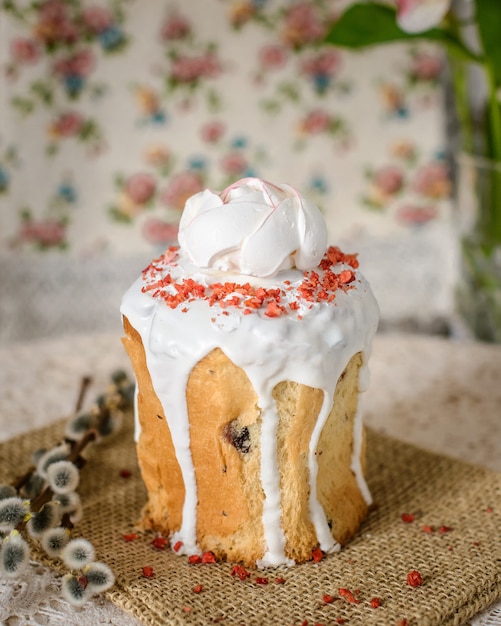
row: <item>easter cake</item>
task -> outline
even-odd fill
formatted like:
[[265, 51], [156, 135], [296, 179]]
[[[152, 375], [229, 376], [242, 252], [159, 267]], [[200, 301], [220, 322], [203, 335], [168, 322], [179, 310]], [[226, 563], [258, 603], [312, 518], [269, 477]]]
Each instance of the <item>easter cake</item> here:
[[177, 554], [213, 553], [217, 558], [259, 566], [290, 565], [310, 560], [314, 549], [332, 553], [353, 536], [367, 512], [371, 499], [364, 476], [365, 445], [360, 398], [368, 383], [368, 360], [378, 320], [378, 307], [368, 284], [359, 271], [357, 256], [327, 245], [327, 229], [320, 210], [291, 186], [270, 184], [254, 177], [238, 181], [219, 194], [207, 189], [189, 198], [180, 221], [178, 244], [150, 263], [123, 297], [121, 310], [125, 336], [123, 340], [136, 376], [136, 434], [138, 459], [148, 496], [142, 525], [167, 535]]

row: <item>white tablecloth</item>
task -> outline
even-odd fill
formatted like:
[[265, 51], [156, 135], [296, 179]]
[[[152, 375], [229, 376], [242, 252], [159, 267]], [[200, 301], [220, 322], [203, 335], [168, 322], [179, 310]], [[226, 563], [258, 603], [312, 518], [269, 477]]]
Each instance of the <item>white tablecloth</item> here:
[[[375, 340], [371, 362], [371, 386], [364, 399], [366, 423], [373, 428], [410, 443], [499, 471], [501, 467], [501, 346], [496, 346], [415, 335], [378, 335]], [[130, 368], [118, 335], [84, 335], [0, 347], [0, 439], [5, 440], [17, 434], [42, 426], [71, 413], [77, 396], [81, 376], [91, 374], [95, 384], [89, 393], [89, 401], [107, 385], [110, 372], [118, 367]], [[93, 626], [111, 623], [115, 626], [133, 626], [138, 623], [103, 598], [97, 598], [81, 609], [70, 608], [59, 596], [56, 576], [45, 568], [33, 564], [30, 579], [14, 584], [0, 580], [0, 624], [25, 626], [37, 624]], [[475, 626], [501, 626], [501, 604], [471, 622]]]

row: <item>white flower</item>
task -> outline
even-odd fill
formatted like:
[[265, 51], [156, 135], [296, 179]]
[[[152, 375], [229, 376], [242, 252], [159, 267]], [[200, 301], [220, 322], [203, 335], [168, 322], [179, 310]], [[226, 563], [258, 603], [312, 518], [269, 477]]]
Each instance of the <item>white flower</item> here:
[[450, 7], [451, 0], [396, 0], [397, 8], [397, 20], [400, 27], [405, 31], [409, 33], [416, 33], [425, 31], [430, 29], [437, 25], [445, 15]]

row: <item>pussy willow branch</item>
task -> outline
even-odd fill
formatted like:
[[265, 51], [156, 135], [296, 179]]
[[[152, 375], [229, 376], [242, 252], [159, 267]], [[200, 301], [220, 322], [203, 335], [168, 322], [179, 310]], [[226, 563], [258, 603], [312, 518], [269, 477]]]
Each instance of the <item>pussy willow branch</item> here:
[[[93, 379], [89, 376], [85, 376], [81, 379], [79, 391], [73, 412], [78, 413], [82, 407], [86, 394]], [[18, 478], [12, 483], [12, 487], [18, 492], [29, 479], [31, 475], [35, 472], [36, 468], [33, 464], [23, 475]]]
[[81, 380], [80, 388], [79, 393], [75, 406], [74, 412], [77, 413], [81, 410], [86, 394], [92, 382], [92, 378], [89, 376], [84, 376]]
[[[96, 440], [98, 436], [98, 431], [93, 428], [88, 430], [80, 440], [78, 440], [72, 448], [67, 460], [82, 468], [86, 461], [81, 455], [81, 453], [89, 443]], [[51, 500], [54, 493], [49, 485], [45, 490], [33, 499], [31, 501], [31, 508], [34, 512], [38, 512], [42, 507], [45, 504]]]

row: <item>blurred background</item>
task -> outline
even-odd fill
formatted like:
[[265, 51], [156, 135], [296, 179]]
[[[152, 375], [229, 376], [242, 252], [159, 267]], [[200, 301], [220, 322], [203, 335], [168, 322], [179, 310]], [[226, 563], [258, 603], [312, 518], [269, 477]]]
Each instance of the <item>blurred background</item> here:
[[120, 332], [119, 304], [123, 292], [150, 260], [176, 239], [177, 223], [186, 198], [207, 186], [219, 191], [238, 178], [252, 176], [291, 184], [317, 202], [326, 218], [332, 243], [359, 253], [363, 271], [372, 284], [382, 311], [381, 329], [449, 334], [457, 255], [452, 222], [443, 52], [429, 43], [395, 44], [355, 52], [319, 44], [336, 15], [350, 2], [314, 0], [190, 0], [186, 2], [125, 0], [49, 0], [42, 2], [4, 1], [0, 16], [0, 343], [91, 332]]

